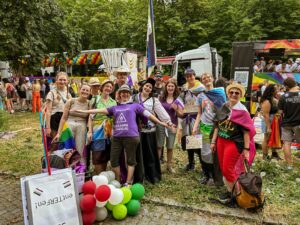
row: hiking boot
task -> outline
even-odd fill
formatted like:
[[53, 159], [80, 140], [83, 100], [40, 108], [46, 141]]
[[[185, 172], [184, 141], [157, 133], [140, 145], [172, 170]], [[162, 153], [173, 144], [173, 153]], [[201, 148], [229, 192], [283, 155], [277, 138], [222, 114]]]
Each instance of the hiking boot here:
[[195, 165], [193, 164], [189, 164], [191, 163], [187, 164], [185, 170], [186, 172], [190, 171], [194, 171], [195, 169]]
[[273, 151], [271, 156], [272, 160], [273, 158], [277, 160], [281, 160], [283, 159], [279, 156], [278, 152], [274, 151], [274, 153]]

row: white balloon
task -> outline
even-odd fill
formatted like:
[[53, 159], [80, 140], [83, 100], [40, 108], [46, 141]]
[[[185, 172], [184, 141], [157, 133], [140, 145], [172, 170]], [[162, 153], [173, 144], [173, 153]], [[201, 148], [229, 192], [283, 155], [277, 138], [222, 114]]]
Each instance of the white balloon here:
[[96, 185], [96, 187], [100, 186], [101, 185], [105, 185], [103, 184], [107, 185], [108, 184], [108, 180], [107, 177], [103, 176], [104, 175], [100, 175], [98, 176], [93, 176], [93, 180]]
[[102, 221], [106, 219], [108, 213], [106, 208], [104, 207], [96, 207], [95, 211], [96, 213], [96, 221]]
[[114, 180], [109, 183], [114, 186], [116, 188], [120, 188], [121, 186], [120, 182], [116, 180]]
[[105, 206], [107, 202], [108, 201], [101, 202], [97, 200], [96, 201], [96, 206], [100, 208]]
[[109, 183], [110, 181], [110, 177], [107, 171], [104, 171], [100, 173], [99, 176], [101, 175], [106, 177], [108, 180]]
[[112, 171], [107, 171], [106, 173], [108, 174], [110, 182], [114, 180], [115, 180], [115, 173]]
[[124, 197], [124, 195], [122, 191], [120, 190], [122, 189], [118, 189], [116, 188], [111, 190], [111, 195], [109, 199], [109, 203], [113, 205], [117, 205], [117, 204], [121, 203]]
[[109, 186], [111, 190], [117, 188], [112, 184], [108, 184], [108, 186]]

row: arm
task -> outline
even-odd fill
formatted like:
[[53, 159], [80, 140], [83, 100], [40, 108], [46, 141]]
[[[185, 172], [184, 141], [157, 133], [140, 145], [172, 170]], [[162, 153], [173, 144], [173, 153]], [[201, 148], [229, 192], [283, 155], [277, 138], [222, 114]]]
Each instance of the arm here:
[[218, 131], [218, 129], [216, 126], [214, 129], [213, 136], [211, 142], [210, 147], [213, 153], [216, 149], [216, 143]]
[[89, 144], [92, 140], [93, 128], [92, 118], [93, 117], [89, 116], [88, 123], [88, 132], [87, 136]]
[[163, 122], [158, 119], [153, 115], [151, 114], [148, 118], [155, 123], [160, 125], [164, 127], [169, 127], [167, 123]]
[[250, 146], [249, 148], [250, 144], [250, 136], [249, 131], [245, 130], [243, 131], [244, 135], [243, 133], [244, 139], [244, 147], [243, 152], [245, 159], [247, 159], [248, 162], [249, 160], [249, 156]]
[[97, 109], [83, 110], [74, 110], [77, 112], [83, 113], [94, 114], [98, 113], [107, 115], [110, 113], [106, 110], [108, 109], [102, 108], [104, 109]]
[[171, 123], [171, 119], [169, 115], [166, 111], [165, 109], [157, 98], [154, 98], [154, 109], [153, 109], [156, 114], [160, 120], [169, 124]]
[[59, 137], [60, 138], [63, 127], [68, 118], [69, 113], [71, 104], [71, 101], [70, 100], [65, 104], [63, 114], [61, 119], [59, 125], [58, 131], [52, 142], [56, 142], [59, 141]]
[[197, 134], [199, 125], [201, 118], [201, 114], [202, 112], [200, 104], [198, 107], [198, 111], [196, 119], [193, 127], [192, 134], [195, 135]]
[[51, 131], [51, 125], [50, 127], [51, 122], [49, 121], [51, 121], [52, 105], [52, 101], [51, 101], [48, 99], [46, 103], [46, 110], [47, 108], [46, 115], [46, 134], [49, 138], [50, 137]]
[[262, 104], [262, 110], [266, 125], [267, 129], [267, 132], [270, 133], [271, 133], [271, 128], [270, 117], [270, 113], [271, 105], [269, 101], [265, 100]]

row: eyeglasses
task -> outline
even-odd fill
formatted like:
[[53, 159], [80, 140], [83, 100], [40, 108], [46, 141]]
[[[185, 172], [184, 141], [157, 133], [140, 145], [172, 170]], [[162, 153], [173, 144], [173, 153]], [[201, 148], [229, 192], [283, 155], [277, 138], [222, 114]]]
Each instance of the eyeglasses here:
[[236, 91], [237, 92], [233, 91], [230, 91], [229, 94], [231, 95], [235, 94], [236, 95], [240, 95], [240, 92]]

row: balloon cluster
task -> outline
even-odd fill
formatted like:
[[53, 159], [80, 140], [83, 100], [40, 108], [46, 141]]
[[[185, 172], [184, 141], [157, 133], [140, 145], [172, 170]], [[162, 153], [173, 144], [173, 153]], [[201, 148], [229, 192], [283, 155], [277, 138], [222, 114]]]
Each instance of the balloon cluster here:
[[143, 185], [139, 184], [134, 184], [131, 188], [125, 187], [121, 187], [120, 183], [115, 179], [115, 173], [111, 171], [101, 172], [98, 176], [93, 176], [92, 181], [86, 181], [82, 187], [82, 191], [84, 195], [80, 201], [80, 207], [82, 211], [82, 215], [83, 225], [92, 225], [96, 221], [101, 221], [105, 220], [108, 214], [108, 210], [112, 212], [112, 216], [117, 220], [123, 220], [127, 215], [134, 216], [138, 214], [141, 207], [140, 200], [144, 197], [145, 191]]

